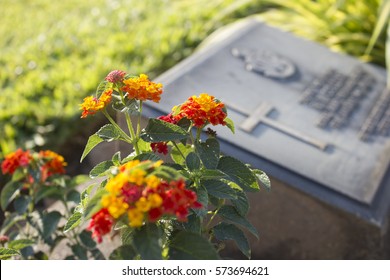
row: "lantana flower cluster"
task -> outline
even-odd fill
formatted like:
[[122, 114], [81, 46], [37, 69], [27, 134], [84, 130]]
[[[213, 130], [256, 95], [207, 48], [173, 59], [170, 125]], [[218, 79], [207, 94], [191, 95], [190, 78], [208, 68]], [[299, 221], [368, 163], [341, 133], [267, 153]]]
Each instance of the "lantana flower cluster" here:
[[[32, 153], [28, 150], [24, 151], [21, 148], [7, 155], [1, 165], [2, 173], [13, 175], [17, 169], [25, 169], [29, 167], [33, 168], [38, 168], [40, 173], [40, 181], [44, 182], [51, 176], [57, 174], [65, 174], [65, 167], [67, 164], [62, 156], [50, 150], [45, 150], [38, 153]], [[27, 179], [31, 184], [34, 180], [33, 178], [30, 174]]]
[[159, 172], [162, 161], [155, 162], [134, 160], [127, 163], [119, 167], [117, 174], [107, 182], [105, 189], [107, 193], [101, 197], [101, 203], [102, 209], [93, 216], [88, 228], [99, 243], [102, 241], [102, 236], [110, 232], [114, 222], [119, 220], [126, 221], [130, 227], [136, 228], [140, 227], [146, 222], [155, 222], [164, 216], [170, 216], [175, 217], [180, 221], [186, 221], [190, 208], [198, 208], [202, 206], [197, 200], [197, 196], [195, 192], [187, 189], [183, 179], [173, 180], [169, 181], [162, 179]]
[[186, 118], [192, 121], [195, 127], [201, 128], [208, 124], [217, 125], [226, 125], [225, 119], [227, 116], [225, 105], [214, 97], [206, 93], [203, 93], [198, 96], [192, 96], [180, 106], [178, 113], [174, 116], [177, 121], [183, 118]]
[[[202, 128], [208, 124], [217, 125], [227, 125], [225, 120], [227, 116], [226, 109], [225, 105], [214, 97], [206, 93], [203, 93], [198, 96], [192, 96], [186, 100], [183, 104], [176, 106], [172, 110], [172, 112], [167, 115], [158, 117], [158, 119], [162, 120], [169, 123], [176, 124], [182, 119], [185, 118], [191, 121], [195, 127]], [[152, 149], [154, 153], [160, 153], [166, 155], [168, 152], [168, 146], [166, 142], [159, 142], [155, 143], [150, 144]]]
[[115, 94], [121, 97], [132, 100], [133, 99], [141, 101], [149, 100], [158, 103], [160, 100], [162, 92], [163, 92], [161, 83], [155, 83], [149, 80], [148, 76], [145, 74], [140, 74], [140, 76], [130, 77], [127, 78], [126, 72], [119, 70], [113, 70], [106, 76], [105, 80], [107, 82], [106, 88], [100, 96], [89, 96], [84, 98], [84, 102], [79, 106], [82, 111], [82, 115], [81, 118], [85, 118], [89, 115], [93, 115], [99, 111], [101, 111], [106, 108], [112, 99], [112, 95]]

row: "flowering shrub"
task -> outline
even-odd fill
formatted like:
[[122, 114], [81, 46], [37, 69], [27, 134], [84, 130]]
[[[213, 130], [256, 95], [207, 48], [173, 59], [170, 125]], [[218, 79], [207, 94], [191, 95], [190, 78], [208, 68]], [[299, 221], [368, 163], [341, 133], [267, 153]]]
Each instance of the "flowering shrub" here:
[[[110, 259], [218, 259], [225, 240], [234, 240], [243, 254], [250, 258], [250, 247], [242, 228], [257, 237], [257, 231], [246, 218], [249, 208], [246, 192], [258, 191], [261, 185], [269, 189], [270, 182], [267, 176], [260, 170], [254, 169], [233, 157], [221, 155], [216, 133], [209, 126], [227, 126], [234, 134], [234, 124], [228, 117], [226, 107], [223, 102], [206, 93], [194, 96], [174, 107], [168, 115], [149, 120], [145, 128], [141, 130], [141, 118], [143, 102], [150, 101], [158, 103], [163, 92], [161, 84], [150, 81], [147, 75], [131, 76], [120, 70], [114, 70], [100, 83], [94, 96], [87, 97], [81, 105], [82, 118], [89, 117], [98, 112], [104, 114], [110, 123], [104, 126], [89, 138], [82, 156], [81, 162], [100, 142], [118, 140], [131, 144], [134, 150], [122, 159], [120, 152], [115, 153], [111, 160], [100, 163], [91, 170], [90, 178], [102, 177], [102, 183], [94, 183], [86, 189], [80, 203], [75, 209], [64, 228], [65, 233], [74, 229], [84, 221], [89, 221], [88, 229], [97, 242], [104, 244], [105, 236], [118, 231], [123, 245], [113, 250]], [[108, 112], [109, 106], [125, 116], [128, 132], [127, 134], [114, 120]], [[170, 155], [173, 162], [162, 163], [159, 154]], [[203, 140], [202, 131], [207, 129], [208, 138]], [[136, 116], [132, 121], [131, 114]]]
[[[78, 205], [80, 198], [80, 193], [74, 188], [84, 180], [86, 176], [79, 176], [72, 179], [65, 175], [66, 162], [62, 156], [50, 150], [35, 152], [20, 149], [7, 155], [0, 165], [3, 174], [12, 178], [2, 189], [0, 199], [1, 208], [5, 211], [5, 220], [0, 229], [0, 259], [16, 258], [35, 259], [47, 259], [59, 243], [66, 238], [67, 244], [75, 254], [79, 252], [84, 252], [87, 259], [86, 251], [90, 252], [91, 257], [102, 257], [101, 253], [96, 248], [90, 232], [85, 230], [78, 231], [74, 230], [68, 234], [64, 234], [61, 226], [72, 211], [70, 207]], [[42, 203], [44, 198], [50, 198], [54, 201], [60, 201], [64, 207], [64, 211], [51, 210]]]

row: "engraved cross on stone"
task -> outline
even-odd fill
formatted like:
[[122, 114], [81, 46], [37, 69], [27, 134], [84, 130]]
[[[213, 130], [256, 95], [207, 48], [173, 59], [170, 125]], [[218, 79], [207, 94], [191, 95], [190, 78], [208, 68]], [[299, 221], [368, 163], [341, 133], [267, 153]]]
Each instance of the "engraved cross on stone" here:
[[290, 127], [267, 117], [267, 115], [274, 109], [269, 103], [262, 102], [256, 109], [256, 110], [249, 114], [246, 110], [244, 110], [236, 105], [232, 104], [225, 104], [233, 110], [243, 115], [247, 116], [247, 119], [239, 125], [240, 129], [250, 134], [257, 125], [262, 123], [266, 125], [284, 133], [301, 141], [311, 145], [321, 150], [325, 150], [328, 144], [320, 140], [314, 138]]

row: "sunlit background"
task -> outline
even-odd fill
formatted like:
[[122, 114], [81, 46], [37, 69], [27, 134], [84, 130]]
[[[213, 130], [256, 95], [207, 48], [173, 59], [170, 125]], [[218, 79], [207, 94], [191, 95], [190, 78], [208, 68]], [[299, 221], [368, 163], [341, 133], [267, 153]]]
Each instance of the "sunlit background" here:
[[65, 144], [67, 139], [82, 129], [86, 123], [80, 124], [79, 104], [85, 96], [93, 94], [99, 82], [111, 69], [120, 69], [132, 74], [147, 73], [152, 79], [191, 54], [202, 41], [217, 28], [241, 18], [253, 15], [259, 16], [269, 23], [326, 45], [334, 50], [343, 52], [385, 67], [386, 63], [385, 52], [390, 9], [390, 0], [284, 0], [142, 0], [98, 0], [90, 1], [68, 0], [59, 1], [43, 0], [0, 0], [0, 158], [18, 148], [55, 148]]

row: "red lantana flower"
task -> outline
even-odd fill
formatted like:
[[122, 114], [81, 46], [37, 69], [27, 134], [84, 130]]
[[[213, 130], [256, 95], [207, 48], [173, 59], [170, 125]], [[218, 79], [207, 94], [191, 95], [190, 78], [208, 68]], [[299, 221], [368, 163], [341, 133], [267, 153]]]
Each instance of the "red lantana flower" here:
[[25, 167], [29, 164], [32, 159], [32, 157], [29, 151], [24, 151], [21, 149], [19, 149], [7, 155], [1, 165], [3, 175], [8, 173], [12, 175], [19, 167]]
[[87, 229], [92, 232], [92, 236], [94, 239], [95, 237], [99, 244], [100, 243], [102, 242], [102, 236], [109, 233], [111, 230], [113, 223], [113, 219], [106, 208], [104, 208], [100, 210], [100, 211], [93, 215], [89, 225]]

